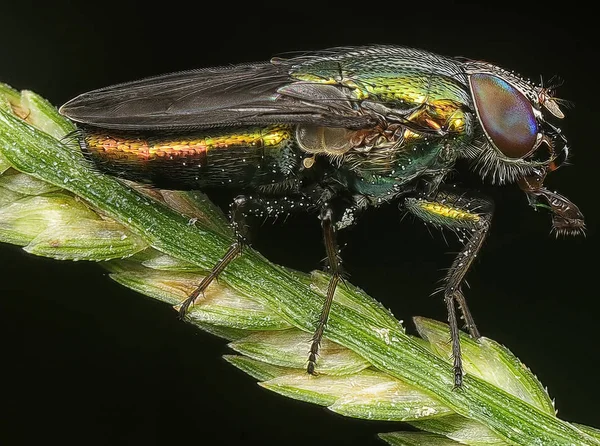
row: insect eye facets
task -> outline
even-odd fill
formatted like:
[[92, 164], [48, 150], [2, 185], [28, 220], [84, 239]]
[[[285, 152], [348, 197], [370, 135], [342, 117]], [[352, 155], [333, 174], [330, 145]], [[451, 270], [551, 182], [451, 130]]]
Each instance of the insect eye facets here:
[[512, 158], [521, 158], [530, 152], [535, 145], [538, 132], [538, 127], [531, 103], [520, 91], [501, 78], [486, 73], [477, 73], [470, 76], [470, 83], [479, 119], [487, 135], [498, 149], [506, 156]]

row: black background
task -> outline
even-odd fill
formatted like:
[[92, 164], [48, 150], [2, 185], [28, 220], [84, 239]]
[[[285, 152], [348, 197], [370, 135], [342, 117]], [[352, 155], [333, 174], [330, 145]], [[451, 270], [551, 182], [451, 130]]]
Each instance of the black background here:
[[[574, 201], [587, 216], [587, 238], [557, 239], [549, 235], [550, 216], [529, 209], [523, 194], [514, 186], [490, 187], [465, 170], [456, 179], [492, 195], [497, 206], [491, 233], [468, 280], [467, 298], [482, 333], [510, 347], [550, 389], [561, 418], [600, 427], [598, 360], [597, 228], [598, 216], [598, 70], [594, 63], [599, 43], [588, 11], [562, 4], [561, 9], [500, 6], [478, 7], [456, 3], [406, 2], [282, 2], [277, 4], [218, 2], [191, 6], [172, 2], [157, 4], [124, 0], [116, 3], [14, 2], [1, 8], [0, 79], [18, 89], [32, 89], [58, 105], [81, 92], [119, 82], [171, 71], [265, 59], [290, 51], [378, 43], [406, 45], [446, 54], [487, 60], [536, 80], [558, 74], [566, 81], [557, 94], [574, 102], [562, 126], [573, 150], [572, 164], [549, 177], [549, 185]], [[67, 444], [237, 444], [381, 444], [375, 433], [405, 429], [402, 424], [347, 419], [316, 406], [287, 399], [266, 391], [220, 357], [229, 352], [225, 342], [178, 321], [172, 309], [112, 283], [99, 265], [56, 261], [30, 256], [17, 247], [0, 245], [0, 325], [2, 381], [0, 441], [4, 444], [32, 444], [40, 441]], [[351, 281], [385, 304], [413, 330], [410, 319], [414, 314], [445, 320], [445, 307], [439, 295], [430, 297], [459, 244], [450, 236], [448, 246], [441, 235], [402, 215], [395, 205], [371, 212], [342, 238], [344, 259]], [[307, 271], [318, 267], [324, 254], [318, 221], [314, 216], [300, 216], [283, 223], [258, 227], [254, 246], [275, 262]]]

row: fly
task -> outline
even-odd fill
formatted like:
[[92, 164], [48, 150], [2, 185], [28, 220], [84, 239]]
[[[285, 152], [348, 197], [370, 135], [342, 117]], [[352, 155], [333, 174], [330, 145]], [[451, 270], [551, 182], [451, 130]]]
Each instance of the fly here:
[[291, 58], [174, 73], [108, 87], [82, 94], [63, 105], [60, 112], [80, 125], [82, 150], [103, 172], [169, 189], [230, 188], [240, 193], [231, 205], [230, 220], [238, 238], [179, 309], [182, 318], [209, 285], [249, 243], [245, 219], [254, 216], [274, 216], [307, 211], [319, 214], [330, 276], [325, 302], [311, 342], [307, 371], [315, 374], [317, 358], [333, 297], [343, 273], [336, 232], [355, 224], [362, 212], [395, 200], [402, 203], [406, 211], [438, 228], [448, 228], [458, 233], [465, 244], [445, 275], [443, 290], [452, 338], [455, 386], [461, 386], [463, 375], [456, 304], [460, 309], [470, 336], [481, 337], [462, 293], [462, 284], [489, 231], [494, 206], [491, 200], [468, 191], [460, 192], [445, 180], [458, 159], [468, 159], [480, 176], [498, 184], [517, 183], [533, 207], [551, 210], [553, 230], [558, 234], [575, 235], [585, 231], [584, 217], [577, 207], [566, 198], [543, 187], [545, 176], [559, 167], [568, 156], [568, 143], [558, 127], [550, 122], [565, 117], [551, 88], [534, 84], [513, 73], [486, 62], [446, 57], [422, 50], [390, 45], [332, 49]]

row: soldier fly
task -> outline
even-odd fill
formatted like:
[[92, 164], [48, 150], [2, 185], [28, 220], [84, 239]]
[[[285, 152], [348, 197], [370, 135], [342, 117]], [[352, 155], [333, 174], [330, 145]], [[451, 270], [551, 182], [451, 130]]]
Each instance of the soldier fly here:
[[491, 200], [444, 184], [457, 159], [468, 159], [481, 177], [497, 184], [518, 183], [533, 207], [551, 210], [553, 229], [558, 234], [577, 235], [586, 229], [582, 213], [568, 199], [543, 187], [545, 176], [559, 167], [568, 157], [568, 144], [560, 129], [547, 119], [564, 117], [552, 88], [534, 84], [497, 66], [482, 61], [447, 57], [421, 50], [395, 46], [372, 46], [334, 49], [264, 62], [178, 72], [86, 92], [63, 105], [60, 112], [81, 125], [80, 141], [83, 151], [103, 172], [169, 189], [201, 189], [217, 186], [240, 191], [231, 206], [230, 219], [238, 239], [179, 309], [181, 317], [248, 243], [246, 217], [313, 211], [320, 217], [330, 276], [325, 302], [311, 342], [307, 371], [314, 375], [318, 353], [336, 287], [343, 276], [336, 233], [354, 224], [363, 211], [398, 199], [408, 212], [436, 227], [454, 229], [465, 243], [447, 272], [443, 289], [452, 340], [455, 386], [461, 386], [463, 374], [455, 303], [459, 306], [468, 331], [475, 340], [480, 336], [461, 289], [465, 275], [480, 250], [490, 226], [493, 208]]

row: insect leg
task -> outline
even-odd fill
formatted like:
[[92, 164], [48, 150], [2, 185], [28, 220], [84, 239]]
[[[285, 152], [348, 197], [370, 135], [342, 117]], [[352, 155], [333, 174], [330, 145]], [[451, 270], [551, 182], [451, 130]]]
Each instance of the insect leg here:
[[331, 275], [324, 304], [323, 305], [318, 324], [313, 336], [308, 360], [307, 371], [310, 374], [315, 374], [316, 361], [333, 299], [337, 285], [342, 277], [342, 273], [341, 260], [339, 256], [339, 250], [336, 239], [336, 224], [331, 207], [327, 206], [322, 208], [320, 216], [328, 265], [328, 269]]
[[194, 304], [197, 299], [206, 289], [215, 278], [226, 268], [228, 264], [240, 254], [244, 245], [248, 244], [248, 233], [245, 221], [244, 210], [248, 205], [248, 198], [242, 195], [235, 198], [231, 206], [231, 224], [234, 230], [237, 239], [229, 248], [225, 254], [212, 269], [208, 275], [206, 275], [198, 286], [181, 305], [179, 311], [179, 317], [184, 318], [190, 306]]
[[455, 308], [455, 301], [460, 306], [469, 334], [476, 339], [480, 336], [468, 307], [461, 288], [465, 275], [478, 253], [489, 230], [493, 209], [493, 204], [490, 200], [479, 197], [473, 198], [449, 192], [441, 191], [434, 196], [426, 198], [407, 198], [405, 202], [408, 210], [415, 215], [427, 222], [439, 227], [445, 227], [455, 230], [464, 241], [464, 246], [453, 262], [445, 277], [444, 298], [447, 306], [452, 345], [455, 387], [460, 387], [463, 379], [463, 373], [458, 323]]
[[179, 310], [180, 318], [184, 318], [188, 310], [210, 284], [227, 266], [233, 260], [241, 253], [243, 248], [249, 244], [249, 235], [245, 217], [259, 217], [270, 216], [314, 209], [311, 201], [306, 197], [302, 195], [278, 198], [259, 195], [246, 196], [240, 195], [232, 202], [230, 214], [232, 226], [237, 239], [229, 248], [225, 254], [202, 281], [199, 285], [182, 304]]

